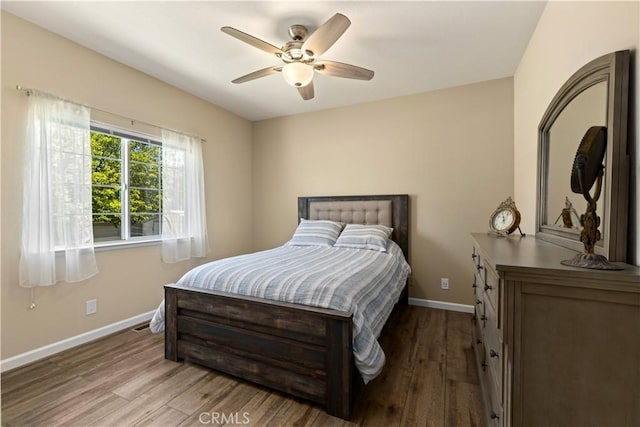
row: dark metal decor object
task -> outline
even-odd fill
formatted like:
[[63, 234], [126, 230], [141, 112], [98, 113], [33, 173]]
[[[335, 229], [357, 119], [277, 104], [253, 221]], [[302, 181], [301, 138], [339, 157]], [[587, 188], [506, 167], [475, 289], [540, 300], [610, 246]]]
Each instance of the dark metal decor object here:
[[[623, 268], [610, 263], [604, 255], [596, 254], [594, 249], [597, 241], [601, 239], [601, 233], [598, 228], [600, 224], [600, 217], [596, 214], [597, 202], [601, 194], [604, 169], [603, 161], [606, 154], [607, 128], [603, 126], [593, 126], [588, 129], [580, 143], [574, 160], [571, 172], [571, 188], [574, 193], [582, 194], [587, 202], [586, 212], [579, 218], [582, 228], [580, 239], [584, 246], [584, 252], [571, 259], [560, 261], [564, 265], [585, 268], [609, 270], [622, 270]], [[589, 193], [595, 184], [594, 196]]]

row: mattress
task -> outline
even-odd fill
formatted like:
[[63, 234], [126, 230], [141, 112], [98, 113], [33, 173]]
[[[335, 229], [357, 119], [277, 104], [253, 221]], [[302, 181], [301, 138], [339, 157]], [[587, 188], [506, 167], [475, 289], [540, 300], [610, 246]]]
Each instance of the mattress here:
[[[204, 288], [223, 292], [338, 310], [353, 313], [353, 347], [355, 364], [366, 384], [380, 373], [385, 363], [385, 355], [377, 340], [385, 323], [400, 295], [410, 272], [410, 268], [399, 246], [390, 240], [386, 252], [358, 249], [317, 246], [284, 246], [260, 252], [223, 259], [198, 266], [184, 275], [177, 283], [194, 288]], [[164, 300], [158, 308], [150, 324], [151, 331], [156, 332], [164, 331]]]

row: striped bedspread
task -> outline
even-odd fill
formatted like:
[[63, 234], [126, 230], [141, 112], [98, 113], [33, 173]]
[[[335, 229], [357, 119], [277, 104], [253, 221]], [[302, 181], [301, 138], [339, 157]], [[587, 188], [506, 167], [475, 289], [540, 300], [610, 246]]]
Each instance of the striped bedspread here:
[[[400, 295], [410, 270], [400, 248], [390, 240], [388, 252], [319, 246], [284, 246], [256, 253], [219, 260], [196, 267], [179, 279], [178, 284], [198, 288], [205, 288], [219, 291], [351, 312], [353, 313], [353, 344], [355, 363], [365, 383], [376, 377], [384, 366], [385, 356], [377, 338]], [[154, 315], [150, 325], [153, 332], [164, 330], [164, 301]]]

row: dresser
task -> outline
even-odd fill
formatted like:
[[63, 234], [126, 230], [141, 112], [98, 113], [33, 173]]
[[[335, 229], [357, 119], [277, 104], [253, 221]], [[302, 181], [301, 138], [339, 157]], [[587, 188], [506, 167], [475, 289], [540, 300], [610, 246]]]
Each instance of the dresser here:
[[488, 426], [605, 427], [640, 426], [640, 268], [624, 264], [625, 269], [621, 271], [589, 270], [563, 266], [559, 261], [574, 257], [575, 252], [528, 236], [499, 237], [485, 233], [472, 234], [472, 259], [475, 272], [472, 285], [475, 303], [473, 343]]

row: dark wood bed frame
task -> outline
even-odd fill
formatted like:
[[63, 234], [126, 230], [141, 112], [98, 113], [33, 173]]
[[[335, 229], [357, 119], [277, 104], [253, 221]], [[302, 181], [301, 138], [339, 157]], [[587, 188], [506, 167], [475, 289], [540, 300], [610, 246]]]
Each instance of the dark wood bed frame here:
[[[165, 286], [165, 358], [171, 360], [192, 362], [305, 399], [322, 404], [330, 415], [346, 419], [350, 418], [354, 401], [354, 388], [362, 380], [354, 364], [352, 345], [352, 313], [181, 286], [173, 284]], [[298, 218], [309, 218], [309, 208], [312, 203], [320, 201], [363, 201], [392, 200], [393, 240], [400, 245], [408, 261], [408, 195], [403, 195], [373, 196], [299, 197], [298, 202]], [[398, 305], [407, 305], [408, 292], [406, 284]]]

